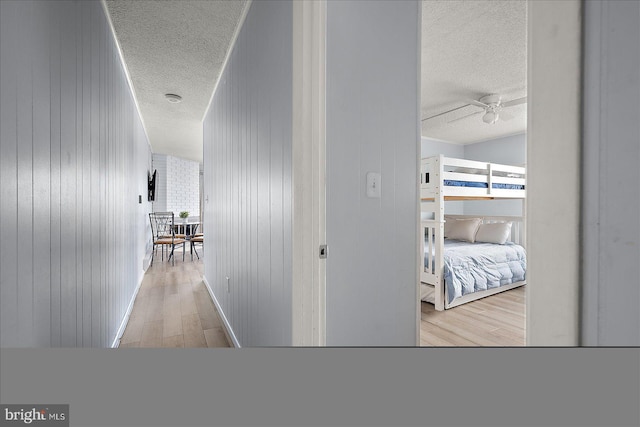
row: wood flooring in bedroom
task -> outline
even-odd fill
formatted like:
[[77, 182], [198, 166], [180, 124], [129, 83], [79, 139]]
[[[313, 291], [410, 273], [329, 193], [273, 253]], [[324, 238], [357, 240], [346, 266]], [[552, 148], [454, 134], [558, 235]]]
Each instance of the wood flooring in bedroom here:
[[435, 310], [432, 304], [422, 302], [421, 325], [421, 346], [450, 347], [468, 346], [515, 347], [525, 345], [525, 285], [518, 288], [468, 303], [440, 312]]

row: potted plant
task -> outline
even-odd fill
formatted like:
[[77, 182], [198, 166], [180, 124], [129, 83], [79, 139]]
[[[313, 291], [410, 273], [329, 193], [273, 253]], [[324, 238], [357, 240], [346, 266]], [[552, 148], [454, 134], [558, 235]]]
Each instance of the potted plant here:
[[182, 211], [179, 213], [179, 217], [183, 219], [183, 222], [187, 222], [188, 216], [189, 216], [189, 212], [187, 211]]

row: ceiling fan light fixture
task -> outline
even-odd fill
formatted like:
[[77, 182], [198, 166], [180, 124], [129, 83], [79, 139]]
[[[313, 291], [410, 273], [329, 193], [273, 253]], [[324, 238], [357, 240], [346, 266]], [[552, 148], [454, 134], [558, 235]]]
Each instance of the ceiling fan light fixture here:
[[482, 118], [485, 123], [490, 124], [495, 124], [497, 121], [499, 117], [498, 113], [493, 111], [487, 111]]
[[171, 103], [179, 103], [182, 101], [182, 97], [178, 95], [169, 93], [164, 95], [167, 101]]

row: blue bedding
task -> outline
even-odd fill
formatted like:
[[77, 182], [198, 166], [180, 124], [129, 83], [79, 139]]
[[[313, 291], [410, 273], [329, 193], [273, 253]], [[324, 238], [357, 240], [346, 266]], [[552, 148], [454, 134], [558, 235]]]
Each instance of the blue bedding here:
[[[526, 272], [526, 253], [522, 246], [509, 242], [503, 245], [488, 243], [471, 243], [454, 240], [445, 239], [444, 258], [444, 279], [448, 294], [448, 303], [459, 297], [474, 292], [498, 287], [525, 280]], [[427, 267], [425, 258], [425, 267]]]
[[[448, 186], [467, 187], [484, 188], [488, 188], [488, 183], [465, 181], [445, 180], [443, 185]], [[493, 183], [491, 188], [498, 189], [504, 189], [521, 190], [526, 187], [523, 185], [513, 184]]]

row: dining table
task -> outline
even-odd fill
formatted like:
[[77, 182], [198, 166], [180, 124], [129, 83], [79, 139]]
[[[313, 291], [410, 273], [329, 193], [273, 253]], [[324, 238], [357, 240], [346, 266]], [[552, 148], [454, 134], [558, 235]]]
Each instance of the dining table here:
[[199, 225], [201, 224], [201, 221], [178, 221], [180, 220], [174, 222], [174, 226], [176, 234], [184, 234], [188, 239], [196, 233]]

